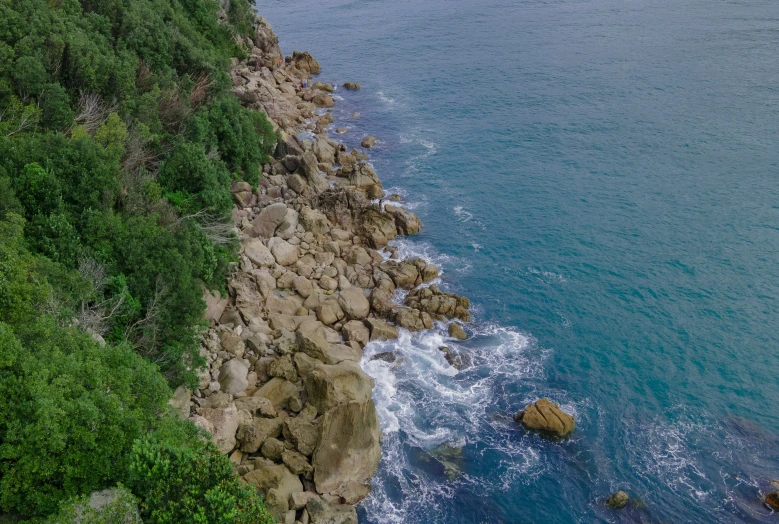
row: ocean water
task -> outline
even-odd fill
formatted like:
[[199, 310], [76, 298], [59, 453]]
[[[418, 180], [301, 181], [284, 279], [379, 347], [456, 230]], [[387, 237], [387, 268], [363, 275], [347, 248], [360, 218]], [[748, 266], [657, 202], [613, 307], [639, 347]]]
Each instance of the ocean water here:
[[[368, 347], [362, 365], [376, 380], [375, 396], [383, 430], [383, 457], [371, 496], [358, 506], [361, 523], [534, 523], [613, 522], [680, 523], [778, 522], [757, 497], [779, 473], [779, 8], [777, 0], [295, 0], [259, 0], [258, 9], [278, 31], [283, 51], [308, 50], [322, 63], [321, 81], [362, 83], [360, 92], [337, 90], [336, 127], [349, 127], [341, 139], [354, 146], [367, 134], [380, 138], [371, 158], [388, 190], [401, 194], [426, 225], [422, 234], [397, 242], [404, 254], [420, 254], [442, 265], [441, 287], [471, 297], [474, 315], [467, 342], [452, 341], [443, 329]], [[578, 419], [574, 436], [561, 442], [547, 439], [514, 425], [511, 414], [542, 395], [557, 401]], [[443, 344], [466, 353], [473, 365], [457, 373], [437, 349]], [[618, 488], [628, 491], [638, 502], [618, 512], [604, 506], [603, 499]], [[369, 360], [374, 353], [395, 350], [401, 358], [395, 365]]]

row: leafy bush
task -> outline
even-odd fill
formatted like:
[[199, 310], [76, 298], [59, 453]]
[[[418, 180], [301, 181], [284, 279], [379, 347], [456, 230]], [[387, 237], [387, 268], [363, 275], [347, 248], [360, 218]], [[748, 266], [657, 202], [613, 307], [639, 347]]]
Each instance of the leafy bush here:
[[100, 346], [84, 331], [60, 328], [52, 317], [42, 316], [14, 333], [9, 325], [0, 323], [2, 342], [2, 366], [0, 373], [0, 503], [5, 510], [13, 509], [29, 515], [46, 514], [56, 509], [58, 502], [68, 497], [88, 492], [120, 479], [129, 461], [129, 450], [134, 440], [151, 429], [169, 394], [167, 385], [156, 369], [126, 346]]
[[241, 485], [234, 475], [231, 463], [210, 441], [195, 433], [194, 427], [181, 425], [176, 431], [161, 431], [151, 437], [140, 440], [133, 447], [133, 456], [128, 484], [141, 501], [141, 512], [145, 522], [153, 524], [190, 523], [201, 524], [262, 524], [274, 522], [255, 490]]

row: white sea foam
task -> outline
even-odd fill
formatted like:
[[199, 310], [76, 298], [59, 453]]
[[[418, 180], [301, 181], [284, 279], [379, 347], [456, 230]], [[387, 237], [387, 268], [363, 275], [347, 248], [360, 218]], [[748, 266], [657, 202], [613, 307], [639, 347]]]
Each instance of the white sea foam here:
[[473, 220], [473, 214], [466, 210], [464, 210], [463, 206], [455, 206], [453, 209], [456, 216], [460, 222], [467, 222]]
[[396, 103], [395, 99], [388, 96], [382, 91], [378, 91], [377, 94], [380, 100], [385, 103], [389, 105], [393, 105]]
[[[375, 381], [374, 397], [384, 437], [382, 444], [382, 465], [373, 482], [373, 493], [362, 504], [374, 522], [403, 522], [412, 515], [419, 519], [421, 507], [434, 516], [437, 507], [463, 485], [482, 491], [498, 491], [516, 483], [519, 478], [538, 475], [544, 466], [540, 453], [527, 443], [518, 441], [513, 425], [491, 417], [489, 409], [502, 394], [505, 383], [541, 374], [543, 361], [548, 352], [537, 349], [528, 336], [518, 331], [490, 323], [473, 322], [467, 325], [473, 336], [466, 342], [460, 342], [447, 335], [445, 323], [436, 323], [434, 330], [413, 334], [401, 328], [399, 340], [372, 342], [366, 346], [361, 366]], [[500, 454], [500, 478], [469, 473], [465, 464], [456, 479], [439, 478], [428, 469], [439, 462], [435, 451], [444, 444], [455, 447], [486, 446]], [[468, 355], [473, 365], [460, 371], [450, 366], [440, 349], [443, 345]], [[377, 353], [395, 352], [397, 362], [391, 363], [372, 359]]]

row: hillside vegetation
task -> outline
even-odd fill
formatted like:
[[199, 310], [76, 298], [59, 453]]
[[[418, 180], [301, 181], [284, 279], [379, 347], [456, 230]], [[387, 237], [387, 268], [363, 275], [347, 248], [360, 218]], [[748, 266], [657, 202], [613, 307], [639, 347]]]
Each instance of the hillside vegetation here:
[[209, 0], [0, 0], [0, 511], [22, 518], [42, 518], [62, 510], [60, 503], [121, 482], [139, 498], [144, 522], [264, 522], [267, 516], [259, 500], [235, 482], [229, 462], [188, 423], [164, 414], [171, 386], [192, 385], [200, 362], [198, 332], [204, 308], [203, 287], [219, 289], [238, 245], [231, 232], [231, 183], [241, 179], [255, 186], [277, 138], [264, 114], [246, 111], [229, 91], [230, 58], [244, 55], [235, 38], [249, 33], [254, 14], [247, 0], [232, 0], [228, 13]]

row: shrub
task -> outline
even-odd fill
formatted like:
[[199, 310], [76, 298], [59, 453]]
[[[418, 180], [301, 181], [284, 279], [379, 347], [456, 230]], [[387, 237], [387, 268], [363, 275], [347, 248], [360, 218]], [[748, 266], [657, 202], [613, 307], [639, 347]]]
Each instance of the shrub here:
[[133, 447], [133, 454], [128, 485], [142, 501], [140, 507], [144, 522], [155, 524], [192, 523], [197, 524], [263, 524], [274, 522], [255, 490], [241, 485], [234, 475], [231, 463], [204, 435], [198, 435], [193, 425], [181, 422], [173, 431], [162, 430], [155, 435], [138, 441]]
[[100, 346], [83, 331], [59, 327], [52, 317], [44, 316], [23, 327], [15, 337], [9, 325], [0, 322], [3, 344], [3, 365], [0, 371], [0, 503], [4, 511], [16, 511], [24, 515], [44, 515], [55, 510], [59, 502], [67, 498], [92, 491], [121, 479], [130, 459], [129, 451], [134, 440], [151, 429], [169, 394], [168, 387], [153, 365], [145, 361], [126, 346]]

